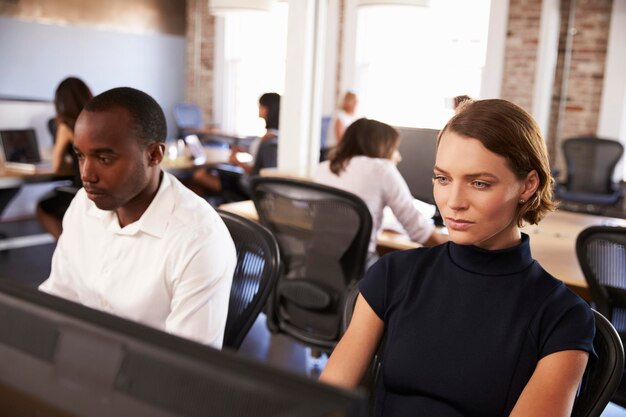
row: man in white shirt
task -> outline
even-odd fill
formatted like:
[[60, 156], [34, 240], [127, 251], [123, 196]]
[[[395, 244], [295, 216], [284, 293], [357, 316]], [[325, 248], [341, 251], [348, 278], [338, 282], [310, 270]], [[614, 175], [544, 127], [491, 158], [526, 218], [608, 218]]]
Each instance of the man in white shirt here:
[[166, 126], [163, 111], [153, 98], [138, 90], [125, 87], [107, 91], [92, 99], [80, 114], [75, 127], [74, 148], [78, 156], [83, 187], [76, 195], [63, 219], [63, 231], [53, 256], [50, 276], [39, 288], [43, 291], [219, 348], [222, 344], [233, 272], [236, 262], [235, 248], [229, 233], [219, 216], [208, 203], [186, 188], [174, 177], [160, 169], [165, 147]]

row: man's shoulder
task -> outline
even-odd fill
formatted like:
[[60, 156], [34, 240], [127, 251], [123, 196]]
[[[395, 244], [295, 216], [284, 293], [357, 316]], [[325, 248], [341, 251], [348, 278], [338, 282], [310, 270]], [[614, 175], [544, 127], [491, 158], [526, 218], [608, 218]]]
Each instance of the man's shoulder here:
[[191, 229], [205, 232], [210, 232], [215, 229], [216, 225], [222, 223], [219, 215], [211, 205], [205, 200], [190, 190], [174, 178], [172, 181], [172, 188], [169, 197], [173, 199], [174, 206], [169, 220], [176, 229]]

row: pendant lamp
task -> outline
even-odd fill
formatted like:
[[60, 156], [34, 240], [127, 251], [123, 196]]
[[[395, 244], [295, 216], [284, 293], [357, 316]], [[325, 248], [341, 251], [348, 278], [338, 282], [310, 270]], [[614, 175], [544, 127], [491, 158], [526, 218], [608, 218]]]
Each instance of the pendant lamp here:
[[412, 6], [427, 7], [431, 4], [429, 0], [358, 0], [358, 6], [378, 6], [389, 5], [408, 6]]
[[246, 11], [271, 11], [272, 8], [276, 1], [277, 0], [208, 0], [209, 10], [211, 14], [217, 15], [221, 15], [233, 12]]

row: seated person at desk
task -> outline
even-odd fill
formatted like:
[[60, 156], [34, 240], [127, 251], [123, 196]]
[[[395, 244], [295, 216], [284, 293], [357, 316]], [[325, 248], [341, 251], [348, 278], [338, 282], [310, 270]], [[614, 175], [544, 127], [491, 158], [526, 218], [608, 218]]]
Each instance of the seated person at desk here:
[[84, 188], [77, 193], [63, 220], [64, 231], [59, 240], [53, 256], [50, 277], [39, 287], [43, 291], [219, 348], [222, 344], [233, 273], [236, 261], [234, 244], [226, 227], [217, 213], [202, 199], [183, 186], [176, 178], [160, 169], [165, 147], [166, 125], [164, 114], [154, 99], [139, 90], [123, 87], [106, 91], [89, 101], [76, 122], [74, 147], [79, 159], [81, 177]]
[[535, 224], [554, 208], [551, 177], [546, 147], [538, 127], [530, 115], [518, 106], [504, 100], [482, 100], [467, 105], [447, 123], [439, 135], [434, 174], [434, 198], [449, 230], [451, 242], [434, 247], [394, 252], [381, 258], [359, 283], [360, 292], [349, 328], [334, 351], [320, 380], [345, 387], [356, 387], [383, 337], [382, 369], [376, 385], [375, 416], [418, 416], [459, 417], [464, 416], [565, 417], [570, 415], [576, 393], [590, 355], [594, 355], [594, 318], [588, 305], [542, 268], [531, 256], [528, 235], [519, 232], [523, 221]]
[[[279, 122], [280, 95], [276, 93], [265, 93], [259, 99], [259, 115], [265, 122], [266, 133], [251, 144], [249, 152], [252, 156], [252, 164], [240, 161], [237, 154], [241, 151], [236, 145], [232, 147], [229, 163], [242, 169], [244, 173], [239, 182], [230, 186], [245, 194], [248, 193], [250, 176], [259, 174], [260, 170], [264, 168], [275, 168], [277, 164], [278, 132]], [[193, 181], [189, 187], [201, 195], [222, 192], [222, 180], [218, 171], [214, 170], [199, 169], [194, 172]]]
[[400, 139], [397, 131], [387, 124], [371, 119], [361, 118], [353, 123], [346, 129], [343, 139], [331, 153], [329, 160], [320, 163], [313, 176], [314, 181], [351, 192], [362, 198], [370, 210], [373, 222], [372, 234], [369, 247], [368, 266], [376, 260], [375, 254], [377, 235], [382, 227], [384, 207], [389, 206], [412, 240], [430, 246], [448, 241], [446, 236], [436, 232], [435, 226], [424, 217], [416, 207], [408, 186], [398, 170], [392, 158], [399, 155], [397, 151]]
[[52, 157], [52, 166], [54, 171], [58, 172], [67, 166], [66, 158], [71, 157], [74, 176], [71, 187], [59, 187], [44, 195], [37, 204], [37, 218], [44, 229], [58, 239], [62, 231], [62, 219], [76, 192], [81, 186], [78, 161], [72, 147], [75, 123], [83, 107], [92, 97], [91, 91], [83, 81], [77, 78], [69, 77], [62, 81], [56, 89], [54, 102], [56, 111], [54, 142]]

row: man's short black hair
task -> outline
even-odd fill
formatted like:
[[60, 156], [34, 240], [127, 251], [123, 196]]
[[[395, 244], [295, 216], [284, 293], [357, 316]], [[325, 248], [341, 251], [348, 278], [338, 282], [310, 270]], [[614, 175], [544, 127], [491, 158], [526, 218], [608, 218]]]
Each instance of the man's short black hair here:
[[108, 110], [114, 108], [122, 108], [128, 111], [131, 121], [134, 134], [146, 144], [153, 142], [165, 142], [167, 131], [165, 116], [162, 109], [156, 101], [149, 95], [139, 90], [128, 87], [118, 87], [106, 91], [96, 96], [87, 103], [84, 108], [85, 111], [96, 112]]

